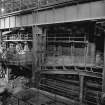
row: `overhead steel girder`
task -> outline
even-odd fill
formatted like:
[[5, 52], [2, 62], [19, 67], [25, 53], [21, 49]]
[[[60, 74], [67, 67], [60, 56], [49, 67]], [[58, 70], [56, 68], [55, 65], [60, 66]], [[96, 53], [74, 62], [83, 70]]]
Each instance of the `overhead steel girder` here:
[[60, 23], [70, 22], [79, 21], [88, 20], [101, 19], [105, 19], [105, 8], [104, 1], [95, 1], [97, 2], [92, 2], [81, 4], [69, 6], [62, 7], [56, 8], [52, 7], [54, 8], [44, 9], [46, 10], [42, 9], [39, 9], [37, 14], [38, 16], [37, 23], [35, 23], [35, 17], [36, 13], [34, 14], [32, 14], [32, 11], [30, 14], [26, 14], [22, 15], [18, 13], [14, 15], [13, 13], [13, 15], [11, 14], [4, 17], [1, 17], [0, 22], [0, 29], [9, 28], [19, 27], [24, 26], [41, 25], [45, 25], [49, 24]]

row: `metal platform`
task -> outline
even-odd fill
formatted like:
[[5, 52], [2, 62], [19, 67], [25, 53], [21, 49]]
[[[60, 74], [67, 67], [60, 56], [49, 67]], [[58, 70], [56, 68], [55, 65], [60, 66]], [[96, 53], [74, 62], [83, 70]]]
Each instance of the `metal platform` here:
[[85, 67], [81, 66], [41, 66], [41, 73], [48, 74], [74, 74], [88, 76], [100, 78], [102, 78], [102, 74], [103, 76], [102, 72], [103, 74], [103, 67], [98, 67], [94, 66], [94, 67], [89, 66]]

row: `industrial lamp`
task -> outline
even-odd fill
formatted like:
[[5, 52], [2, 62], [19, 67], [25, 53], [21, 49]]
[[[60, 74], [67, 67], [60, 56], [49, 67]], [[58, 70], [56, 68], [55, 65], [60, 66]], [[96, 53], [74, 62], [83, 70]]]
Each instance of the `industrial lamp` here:
[[2, 14], [5, 10], [4, 8], [1, 8], [1, 9]]

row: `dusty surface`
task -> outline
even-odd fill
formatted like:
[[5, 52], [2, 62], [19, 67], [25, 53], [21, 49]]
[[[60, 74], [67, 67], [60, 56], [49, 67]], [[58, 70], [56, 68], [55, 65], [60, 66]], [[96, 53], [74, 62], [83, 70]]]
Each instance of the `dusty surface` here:
[[[53, 96], [50, 95], [52, 94], [45, 92], [38, 90], [37, 90], [33, 88], [31, 89], [21, 90], [21, 91], [14, 94], [14, 95], [11, 99], [11, 105], [18, 105], [18, 101], [19, 103], [19, 105], [70, 105], [64, 98], [64, 102], [62, 97], [62, 99], [59, 100], [61, 101], [58, 101], [58, 97], [55, 96], [55, 98], [53, 94]], [[23, 100], [23, 101], [20, 100], [19, 102], [15, 97], [17, 97]], [[52, 96], [53, 98], [51, 98]]]

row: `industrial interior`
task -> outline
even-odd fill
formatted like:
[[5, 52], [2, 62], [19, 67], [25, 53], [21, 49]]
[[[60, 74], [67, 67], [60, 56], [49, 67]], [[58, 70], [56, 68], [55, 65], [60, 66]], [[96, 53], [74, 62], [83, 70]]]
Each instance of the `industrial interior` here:
[[104, 0], [0, 0], [0, 104], [3, 105], [104, 105], [105, 103], [105, 15], [104, 11], [105, 9]]

